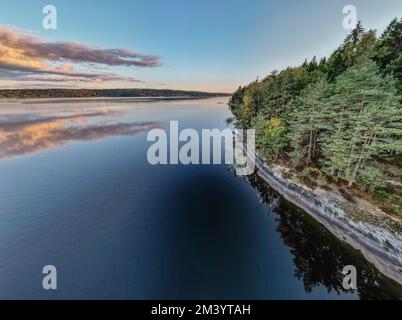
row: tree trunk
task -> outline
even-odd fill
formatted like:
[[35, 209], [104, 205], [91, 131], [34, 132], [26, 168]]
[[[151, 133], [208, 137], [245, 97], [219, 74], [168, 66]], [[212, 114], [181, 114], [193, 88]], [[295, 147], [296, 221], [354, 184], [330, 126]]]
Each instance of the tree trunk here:
[[368, 140], [367, 138], [363, 145], [361, 153], [358, 161], [352, 174], [352, 176], [350, 180], [349, 181], [348, 186], [351, 187], [355, 181], [359, 169], [360, 169], [363, 158], [364, 160], [365, 152], [365, 148], [368, 142]]
[[315, 158], [315, 154], [317, 139], [317, 132], [318, 131], [314, 130], [313, 140], [312, 151], [312, 156], [313, 160]]
[[311, 163], [311, 157], [312, 143], [313, 135], [313, 131], [311, 128], [310, 130], [309, 142], [308, 153], [308, 159]]

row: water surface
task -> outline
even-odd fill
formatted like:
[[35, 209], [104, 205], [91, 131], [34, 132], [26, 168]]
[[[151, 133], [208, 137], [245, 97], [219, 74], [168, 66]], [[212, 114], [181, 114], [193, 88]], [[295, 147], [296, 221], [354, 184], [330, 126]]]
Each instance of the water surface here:
[[[146, 153], [150, 144], [145, 137], [151, 128], [168, 128], [169, 120], [178, 120], [180, 128], [225, 128], [230, 114], [223, 98], [202, 100], [113, 101], [43, 101], [0, 104], [0, 298], [149, 299], [342, 299], [402, 297], [401, 287], [384, 277], [356, 251], [339, 241], [309, 216], [283, 199], [254, 175], [247, 178], [237, 177], [228, 165], [176, 165], [152, 166], [147, 162]], [[358, 268], [358, 291], [345, 291], [342, 287], [342, 268], [350, 263]], [[58, 272], [58, 291], [42, 290], [42, 267], [49, 264], [56, 265]]]

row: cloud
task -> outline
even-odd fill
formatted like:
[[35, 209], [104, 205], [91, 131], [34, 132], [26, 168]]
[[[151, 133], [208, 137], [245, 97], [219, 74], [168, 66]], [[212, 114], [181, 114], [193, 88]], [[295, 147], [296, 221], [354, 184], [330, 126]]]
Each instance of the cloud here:
[[[25, 33], [20, 30], [7, 27], [0, 27], [0, 73], [1, 79], [13, 80], [40, 81], [76, 81], [92, 82], [121, 81], [137, 82], [140, 80], [126, 76], [122, 76], [110, 73], [99, 72], [99, 66], [105, 66], [109, 67], [118, 66], [122, 66], [148, 68], [153, 68], [161, 65], [161, 58], [156, 55], [150, 55], [144, 54], [128, 49], [107, 49], [89, 46], [81, 43], [61, 41], [57, 42], [46, 41], [35, 35]], [[98, 72], [85, 72], [76, 70], [76, 64], [86, 65], [90, 70], [98, 69]], [[56, 79], [54, 76], [60, 76]]]
[[0, 68], [0, 79], [5, 80], [27, 82], [33, 82], [37, 81], [44, 82], [51, 82], [55, 83], [66, 82], [76, 83], [85, 82], [108, 82], [113, 81], [136, 82], [145, 82], [136, 78], [128, 76], [124, 76], [108, 73], [62, 73], [62, 71], [56, 73], [54, 72], [39, 72], [27, 71], [1, 70]]
[[72, 120], [79, 119], [83, 118], [88, 119], [91, 117], [98, 117], [108, 115], [115, 115], [119, 113], [113, 110], [113, 112], [106, 108], [102, 108], [96, 111], [75, 113], [71, 114], [71, 113], [52, 115], [40, 116], [42, 115], [20, 113], [10, 114], [3, 116], [0, 115], [0, 132], [5, 130], [12, 131], [17, 131], [26, 126], [34, 124], [50, 122], [58, 120]]

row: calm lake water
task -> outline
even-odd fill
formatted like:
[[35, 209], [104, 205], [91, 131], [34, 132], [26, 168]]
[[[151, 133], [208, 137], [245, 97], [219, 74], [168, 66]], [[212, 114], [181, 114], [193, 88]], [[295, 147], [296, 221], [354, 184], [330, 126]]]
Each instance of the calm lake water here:
[[[128, 99], [97, 101], [43, 101], [0, 104], [0, 298], [59, 299], [63, 298], [92, 299], [314, 299], [402, 298], [401, 286], [379, 274], [359, 253], [335, 238], [307, 214], [287, 202], [254, 175], [247, 178], [237, 177], [228, 165], [178, 165], [152, 166], [147, 161], [147, 150], [151, 143], [147, 142], [146, 135], [151, 128], [168, 128], [169, 120], [179, 120], [179, 128], [226, 128], [226, 120], [231, 116], [226, 105], [227, 98], [201, 100], [179, 100], [138, 101]], [[358, 269], [358, 291], [345, 292], [342, 288], [342, 267], [352, 264]], [[45, 291], [42, 287], [42, 267], [49, 264], [58, 267], [58, 291]]]

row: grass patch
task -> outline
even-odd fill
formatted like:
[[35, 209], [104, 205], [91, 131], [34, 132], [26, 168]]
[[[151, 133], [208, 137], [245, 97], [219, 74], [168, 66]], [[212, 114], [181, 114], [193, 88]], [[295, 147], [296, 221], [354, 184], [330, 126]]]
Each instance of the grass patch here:
[[373, 199], [378, 206], [385, 212], [389, 214], [397, 217], [402, 219], [402, 188], [398, 187], [399, 188], [382, 188], [375, 191], [373, 195]]

